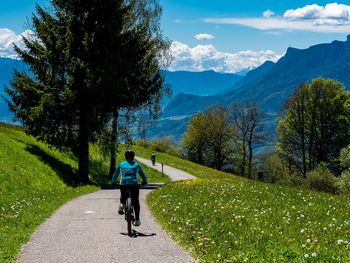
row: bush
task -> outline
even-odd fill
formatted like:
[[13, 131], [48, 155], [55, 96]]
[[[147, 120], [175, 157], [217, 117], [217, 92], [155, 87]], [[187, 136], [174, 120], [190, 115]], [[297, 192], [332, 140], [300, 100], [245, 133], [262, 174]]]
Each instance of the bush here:
[[328, 170], [326, 166], [321, 164], [317, 168], [317, 169], [308, 173], [307, 174], [307, 183], [310, 188], [319, 191], [326, 192], [334, 194], [338, 193], [339, 189], [338, 188], [337, 178]]
[[288, 183], [289, 179], [289, 178], [293, 172], [289, 170], [284, 161], [279, 157], [277, 153], [274, 152], [270, 153], [272, 152], [264, 154], [260, 157], [260, 161], [258, 167], [258, 171], [263, 172], [263, 181], [269, 182], [270, 183], [274, 183], [279, 182]]
[[137, 140], [135, 143], [135, 144], [144, 148], [149, 148], [151, 146], [151, 142], [146, 140]]
[[170, 136], [166, 136], [166, 137], [157, 138], [151, 141], [144, 140], [140, 140], [136, 141], [136, 145], [146, 148], [149, 148], [155, 151], [162, 152], [181, 157], [181, 154], [179, 150], [176, 146], [176, 144], [174, 140]]
[[338, 187], [340, 192], [346, 194], [350, 194], [350, 170], [345, 170], [347, 171], [344, 171], [338, 181]]
[[340, 155], [340, 162], [343, 169], [349, 169], [350, 167], [350, 145], [346, 147], [341, 150]]

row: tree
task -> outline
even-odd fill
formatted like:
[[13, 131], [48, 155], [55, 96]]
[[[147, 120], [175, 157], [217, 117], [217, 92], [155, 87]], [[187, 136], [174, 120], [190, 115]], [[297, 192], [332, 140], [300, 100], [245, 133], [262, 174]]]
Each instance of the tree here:
[[281, 154], [293, 165], [300, 169], [306, 177], [306, 171], [314, 170], [320, 163], [325, 163], [336, 172], [335, 159], [340, 155], [340, 150], [350, 143], [350, 95], [341, 83], [335, 80], [320, 78], [314, 80], [309, 84], [302, 84], [286, 104], [284, 116], [280, 118], [278, 126], [278, 135], [279, 137], [278, 148]]
[[166, 50], [168, 45], [160, 33], [159, 26], [160, 8], [156, 1], [129, 1], [113, 0], [99, 1], [95, 0], [87, 2], [82, 0], [52, 0], [52, 12], [45, 11], [37, 5], [37, 14], [33, 16], [33, 30], [36, 36], [31, 39], [24, 38], [27, 49], [14, 48], [20, 56], [30, 67], [32, 73], [16, 72], [12, 83], [13, 89], [6, 89], [11, 99], [10, 108], [22, 122], [27, 132], [56, 147], [66, 146], [71, 148], [79, 155], [79, 173], [81, 181], [85, 183], [88, 181], [89, 143], [94, 141], [105, 125], [112, 118], [112, 113], [121, 108], [138, 107], [151, 100], [160, 100], [163, 78], [160, 72], [159, 58], [161, 53]]
[[204, 156], [207, 149], [207, 139], [205, 131], [206, 127], [204, 119], [205, 119], [205, 113], [197, 113], [190, 121], [187, 130], [184, 135], [182, 144], [187, 153], [189, 159], [200, 164], [204, 164]]
[[234, 130], [232, 126], [229, 122], [228, 114], [223, 106], [214, 106], [201, 113], [197, 114], [191, 121], [187, 131], [184, 136], [183, 145], [191, 159], [196, 161], [199, 163], [205, 163], [219, 170], [221, 169], [225, 161], [230, 157], [232, 149], [231, 145], [232, 143], [232, 137], [234, 133]]
[[238, 145], [239, 153], [238, 157], [239, 161], [240, 172], [241, 176], [248, 176], [248, 178], [252, 178], [252, 169], [253, 165], [254, 149], [263, 145], [266, 138], [265, 130], [263, 130], [262, 123], [264, 119], [264, 115], [259, 109], [255, 102], [248, 102], [243, 105], [237, 104], [231, 105], [230, 114], [230, 118], [231, 118], [236, 130], [234, 142]]

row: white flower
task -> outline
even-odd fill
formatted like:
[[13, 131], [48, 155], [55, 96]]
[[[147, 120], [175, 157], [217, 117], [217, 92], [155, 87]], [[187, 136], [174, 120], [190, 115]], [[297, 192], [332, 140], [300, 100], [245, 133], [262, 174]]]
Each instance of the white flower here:
[[302, 244], [302, 248], [305, 248], [307, 246], [304, 244]]
[[300, 232], [303, 233], [304, 233], [305, 230], [303, 229], [302, 228]]
[[314, 251], [311, 255], [312, 257], [316, 257], [316, 253]]
[[310, 256], [307, 254], [305, 254], [304, 257], [307, 258]]
[[306, 240], [308, 244], [309, 243], [311, 242], [311, 239], [308, 239]]
[[340, 240], [337, 240], [338, 245], [339, 244], [342, 244], [344, 242], [341, 238]]

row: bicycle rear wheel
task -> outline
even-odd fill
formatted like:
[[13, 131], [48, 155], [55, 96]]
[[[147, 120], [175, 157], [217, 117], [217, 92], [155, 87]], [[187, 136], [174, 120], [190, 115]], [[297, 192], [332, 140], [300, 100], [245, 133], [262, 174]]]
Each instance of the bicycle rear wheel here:
[[130, 236], [132, 233], [132, 227], [131, 229], [132, 223], [132, 202], [131, 197], [128, 197], [127, 201], [126, 202], [126, 207], [127, 221], [127, 225], [128, 235]]

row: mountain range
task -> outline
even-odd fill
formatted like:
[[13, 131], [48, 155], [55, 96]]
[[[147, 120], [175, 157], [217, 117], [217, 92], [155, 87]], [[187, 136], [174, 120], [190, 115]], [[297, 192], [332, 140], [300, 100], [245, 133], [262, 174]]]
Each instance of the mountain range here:
[[228, 105], [234, 102], [256, 101], [267, 115], [271, 130], [276, 126], [277, 116], [282, 111], [284, 102], [290, 97], [298, 86], [303, 83], [318, 77], [331, 78], [336, 79], [343, 83], [346, 87], [350, 87], [350, 36], [348, 36], [346, 41], [333, 41], [332, 43], [320, 44], [304, 49], [288, 48], [286, 53], [280, 60], [275, 63], [268, 61], [259, 67], [249, 72], [231, 88], [213, 96], [201, 96], [190, 94], [180, 93], [166, 106], [158, 123], [150, 131], [150, 136], [171, 135], [177, 139], [181, 138], [182, 133], [186, 130], [187, 124], [191, 116], [198, 112], [202, 111], [211, 106], [217, 104]]
[[[165, 83], [171, 87], [172, 91], [172, 97], [176, 97], [179, 93], [184, 92], [202, 96], [207, 95], [213, 95], [224, 91], [233, 89], [235, 84], [242, 79], [245, 72], [241, 72], [240, 74], [218, 73], [214, 71], [193, 72], [181, 71], [170, 72], [172, 71], [161, 70], [165, 78]], [[0, 95], [5, 96], [3, 89], [4, 85], [8, 86], [12, 76], [13, 69], [22, 70], [28, 67], [20, 60], [5, 58], [0, 58]], [[13, 115], [7, 110], [7, 106], [3, 100], [0, 100], [0, 121], [5, 122], [11, 122]], [[166, 105], [172, 99], [166, 97], [165, 101]]]
[[13, 70], [15, 69], [20, 70], [18, 71], [24, 70], [27, 68], [25, 64], [20, 60], [7, 58], [0, 57], [0, 122], [12, 123], [13, 114], [9, 112], [8, 108], [5, 102], [2, 97], [6, 97], [6, 95], [2, 88], [5, 86], [9, 86], [12, 78]]
[[[272, 132], [276, 125], [277, 117], [282, 111], [284, 102], [291, 96], [296, 88], [302, 83], [318, 77], [333, 78], [343, 83], [346, 87], [350, 87], [350, 35], [346, 41], [334, 41], [330, 43], [320, 44], [304, 49], [288, 48], [285, 55], [276, 63], [268, 61], [257, 68], [246, 73], [246, 75], [217, 73], [213, 71], [197, 72], [187, 72], [181, 71], [177, 72], [163, 71], [166, 82], [173, 88], [173, 97], [167, 101], [160, 118], [155, 125], [149, 128], [148, 133], [149, 138], [171, 135], [178, 141], [187, 128], [188, 122], [193, 115], [204, 110], [212, 105], [219, 104], [227, 106], [234, 102], [256, 101], [268, 117], [267, 121]], [[22, 70], [26, 68], [22, 61], [6, 58], [0, 58], [0, 94], [4, 97], [3, 86], [8, 85], [12, 75], [13, 69]], [[0, 99], [0, 121], [11, 122], [12, 114], [8, 110], [4, 101]]]

